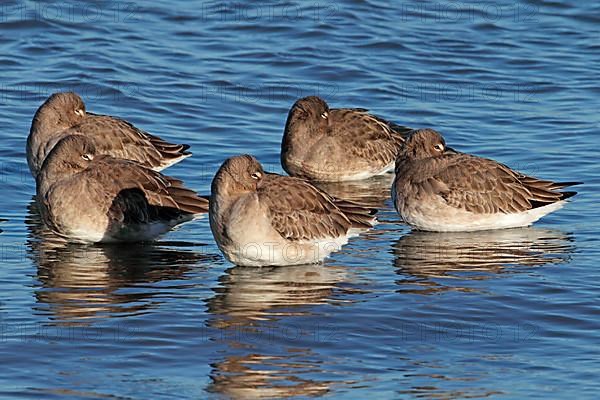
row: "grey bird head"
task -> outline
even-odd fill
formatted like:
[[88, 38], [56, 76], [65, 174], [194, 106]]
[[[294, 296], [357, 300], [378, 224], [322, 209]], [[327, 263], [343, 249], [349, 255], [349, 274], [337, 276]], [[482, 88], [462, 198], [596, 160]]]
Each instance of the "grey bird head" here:
[[65, 176], [72, 175], [86, 169], [97, 154], [96, 148], [93, 142], [84, 136], [80, 135], [70, 135], [60, 140], [54, 147], [47, 157], [42, 167], [42, 172], [46, 172], [46, 175], [58, 176], [56, 175]]
[[302, 121], [304, 123], [317, 126], [327, 125], [327, 121], [329, 116], [329, 106], [324, 100], [317, 96], [309, 96], [297, 100], [290, 110], [288, 117], [288, 124], [298, 121]]
[[241, 194], [245, 192], [250, 192], [256, 190], [259, 183], [264, 177], [265, 173], [261, 165], [256, 158], [250, 155], [239, 155], [227, 159], [222, 165], [215, 176], [212, 183], [212, 194], [220, 193], [232, 195]]
[[444, 138], [436, 131], [432, 129], [420, 129], [412, 132], [403, 145], [399, 153], [399, 158], [416, 159], [415, 160], [433, 157], [437, 157], [454, 150], [447, 148]]
[[60, 92], [52, 95], [39, 107], [33, 120], [32, 126], [32, 130], [41, 128], [47, 130], [51, 130], [56, 131], [66, 129], [78, 124], [85, 118], [86, 114], [85, 105], [80, 96], [73, 92]]
[[297, 100], [290, 110], [286, 124], [286, 133], [297, 129], [296, 125], [300, 124], [309, 129], [305, 130], [310, 133], [320, 128], [328, 125], [329, 111], [329, 107], [325, 101], [319, 97], [315, 96], [310, 96]]
[[285, 169], [289, 158], [298, 158], [302, 159], [306, 156], [305, 152], [309, 149], [325, 135], [329, 131], [330, 117], [330, 111], [326, 102], [322, 99], [316, 96], [309, 96], [296, 101], [289, 112], [282, 141], [281, 152], [282, 165]]

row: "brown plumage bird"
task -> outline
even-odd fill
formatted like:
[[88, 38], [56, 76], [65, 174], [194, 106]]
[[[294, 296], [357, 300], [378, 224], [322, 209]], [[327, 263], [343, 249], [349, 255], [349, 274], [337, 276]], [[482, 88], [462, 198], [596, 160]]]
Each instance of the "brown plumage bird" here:
[[376, 211], [359, 204], [334, 198], [302, 179], [266, 173], [259, 162], [252, 156], [242, 155], [227, 159], [220, 168], [212, 182], [210, 213], [210, 225], [217, 244], [228, 260], [236, 264], [250, 266], [307, 264], [319, 262], [348, 242], [349, 236], [372, 227], [376, 221], [374, 215]]
[[180, 180], [168, 177], [131, 161], [98, 154], [93, 142], [80, 134], [62, 138], [53, 148], [44, 162], [37, 178], [37, 199], [43, 220], [49, 228], [59, 235], [75, 241], [94, 242], [149, 241], [166, 232], [175, 226], [208, 211], [208, 200], [185, 188]]
[[298, 99], [289, 112], [281, 147], [281, 162], [284, 169], [291, 175], [318, 181], [344, 181], [365, 179], [374, 176], [383, 174], [393, 169], [397, 153], [406, 136], [411, 129], [390, 122], [368, 113], [367, 109], [351, 108], [331, 109], [323, 99], [315, 96]]
[[58, 141], [67, 136], [76, 134], [88, 137], [94, 144], [99, 154], [105, 154], [118, 158], [131, 160], [154, 170], [160, 171], [190, 156], [189, 146], [184, 144], [172, 144], [137, 128], [123, 119], [105, 115], [99, 115], [87, 112], [85, 105], [80, 96], [72, 92], [62, 92], [51, 95], [38, 109], [33, 119], [27, 143], [27, 158], [29, 167], [33, 177], [37, 176], [44, 160]]
[[392, 195], [396, 209], [405, 222], [421, 230], [436, 231], [471, 231], [528, 226], [545, 215], [562, 207], [568, 199], [577, 192], [560, 190], [579, 183], [565, 182], [559, 183], [540, 179], [523, 174], [495, 161], [455, 151], [448, 147], [440, 134], [432, 129], [422, 129], [411, 133], [399, 154], [395, 167], [396, 176], [392, 188]]

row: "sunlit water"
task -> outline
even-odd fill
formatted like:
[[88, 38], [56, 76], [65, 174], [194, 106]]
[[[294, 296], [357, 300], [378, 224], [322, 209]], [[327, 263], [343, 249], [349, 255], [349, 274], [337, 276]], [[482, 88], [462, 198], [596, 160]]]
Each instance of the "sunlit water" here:
[[[599, 214], [598, 133], [600, 129], [600, 6], [594, 1], [460, 2], [397, 2], [351, 0], [328, 2], [127, 2], [3, 2], [0, 6], [1, 202], [0, 341], [0, 395], [9, 398], [274, 398], [291, 397], [398, 398], [465, 398], [480, 397], [597, 398], [600, 363]], [[288, 107], [301, 95], [320, 94], [334, 106], [365, 107], [400, 124], [437, 127], [452, 147], [492, 158], [547, 179], [584, 181], [572, 203], [528, 229], [471, 234], [412, 233], [398, 218], [390, 202], [386, 178], [362, 184], [328, 185], [326, 189], [342, 197], [362, 198], [379, 204], [381, 224], [320, 265], [279, 268], [238, 268], [225, 261], [213, 241], [206, 218], [183, 226], [152, 245], [100, 247], [63, 246], [42, 231], [32, 200], [34, 184], [25, 165], [24, 146], [32, 115], [47, 95], [58, 90], [77, 90], [92, 111], [123, 116], [150, 132], [192, 146], [194, 156], [167, 171], [200, 192], [208, 193], [211, 177], [225, 157], [244, 152], [254, 153], [271, 171], [279, 172], [279, 145]]]

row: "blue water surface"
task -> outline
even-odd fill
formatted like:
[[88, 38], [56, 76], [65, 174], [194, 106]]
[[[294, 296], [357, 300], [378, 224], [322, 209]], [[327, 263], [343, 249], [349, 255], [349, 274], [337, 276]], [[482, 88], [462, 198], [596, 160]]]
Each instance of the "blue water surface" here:
[[[600, 130], [600, 2], [561, 0], [481, 1], [398, 1], [360, 0], [306, 1], [11, 1], [0, 3], [0, 219], [0, 397], [41, 399], [302, 398], [317, 397], [365, 399], [428, 398], [596, 398], [600, 388], [599, 188], [598, 137]], [[323, 187], [337, 195], [379, 203], [381, 224], [320, 265], [279, 268], [238, 268], [224, 260], [213, 240], [206, 219], [187, 224], [152, 245], [100, 247], [57, 246], [42, 229], [32, 198], [36, 188], [25, 163], [25, 142], [33, 113], [49, 94], [67, 89], [82, 94], [90, 111], [122, 116], [142, 128], [171, 141], [189, 143], [195, 156], [167, 170], [199, 192], [208, 193], [211, 177], [225, 157], [241, 153], [254, 153], [269, 171], [280, 172], [279, 147], [288, 108], [301, 96], [321, 95], [334, 107], [363, 107], [403, 125], [437, 128], [453, 148], [498, 160], [524, 172], [549, 179], [586, 182], [570, 204], [530, 228], [474, 234], [415, 233], [401, 223], [389, 201], [389, 179]]]

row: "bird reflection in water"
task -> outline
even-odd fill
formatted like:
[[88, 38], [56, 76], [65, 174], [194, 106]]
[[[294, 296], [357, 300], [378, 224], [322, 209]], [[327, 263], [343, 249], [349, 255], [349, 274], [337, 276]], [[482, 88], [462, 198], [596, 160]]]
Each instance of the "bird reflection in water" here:
[[56, 323], [63, 324], [86, 324], [93, 318], [108, 318], [116, 316], [120, 317], [143, 312], [158, 305], [153, 297], [157, 291], [150, 288], [124, 291], [120, 289], [134, 287], [146, 283], [154, 283], [166, 280], [178, 280], [170, 289], [187, 286], [180, 281], [185, 279], [185, 275], [189, 270], [205, 263], [220, 259], [217, 255], [204, 254], [192, 251], [183, 251], [172, 247], [184, 245], [190, 247], [198, 245], [189, 243], [130, 244], [122, 245], [91, 245], [67, 243], [45, 228], [34, 203], [29, 205], [29, 213], [26, 223], [29, 230], [27, 252], [37, 269], [37, 278], [41, 285], [36, 291], [37, 307], [44, 312], [50, 312]]
[[548, 264], [567, 263], [575, 247], [572, 236], [556, 230], [529, 227], [489, 231], [445, 233], [413, 231], [400, 238], [393, 246], [394, 262], [398, 274], [403, 277], [396, 282], [402, 287], [400, 291], [427, 294], [450, 290], [465, 291], [472, 291], [467, 281], [488, 279], [494, 274], [517, 272], [519, 267], [536, 267]]
[[329, 302], [329, 298], [338, 283], [346, 279], [346, 270], [342, 267], [332, 267], [316, 264], [280, 267], [235, 267], [230, 269], [219, 279], [221, 287], [214, 289], [218, 293], [208, 301], [209, 312], [215, 315], [212, 322], [213, 326], [226, 328], [230, 324], [250, 323], [254, 320], [268, 320], [283, 315], [304, 315], [307, 311], [304, 306], [322, 304]]
[[325, 191], [335, 197], [358, 202], [371, 207], [380, 208], [384, 206], [385, 201], [391, 197], [391, 192], [390, 188], [393, 181], [394, 175], [390, 173], [365, 180], [359, 181], [333, 182], [315, 182], [314, 185]]
[[302, 362], [293, 361], [293, 357], [267, 356], [252, 354], [248, 354], [244, 356], [229, 356], [222, 362], [213, 365], [213, 371], [211, 375], [212, 382], [208, 390], [233, 399], [276, 399], [292, 397], [321, 396], [329, 392], [331, 382], [306, 379], [296, 376], [301, 373], [319, 375], [319, 368], [317, 364], [309, 366]]
[[391, 204], [391, 187], [394, 176], [392, 173], [377, 176], [361, 181], [331, 182], [314, 182], [314, 185], [325, 191], [332, 196], [343, 199], [357, 202], [366, 206], [378, 209], [377, 217], [378, 223], [377, 228], [363, 233], [359, 239], [351, 239], [350, 243], [360, 241], [360, 246], [352, 247], [349, 245], [342, 248], [341, 253], [350, 252], [352, 256], [360, 258], [371, 257], [371, 252], [379, 252], [381, 246], [387, 246], [388, 238], [383, 236], [393, 229], [395, 234], [398, 217], [396, 212]]
[[[215, 289], [216, 295], [207, 301], [208, 309], [212, 316], [208, 323], [209, 329], [219, 331], [218, 337], [223, 338], [227, 347], [227, 355], [213, 365], [209, 390], [231, 398], [283, 398], [297, 396], [317, 396], [327, 393], [332, 382], [305, 378], [306, 375], [317, 376], [322, 374], [321, 366], [312, 350], [316, 344], [311, 328], [302, 324], [311, 324], [312, 318], [303, 319], [311, 316], [311, 306], [337, 302], [332, 298], [333, 292], [342, 291], [338, 284], [348, 280], [347, 271], [344, 267], [317, 265], [301, 265], [295, 266], [262, 268], [234, 267], [219, 279], [221, 286]], [[291, 320], [294, 328], [285, 325]], [[304, 333], [295, 331], [303, 328]], [[291, 328], [294, 332], [286, 331]]]

